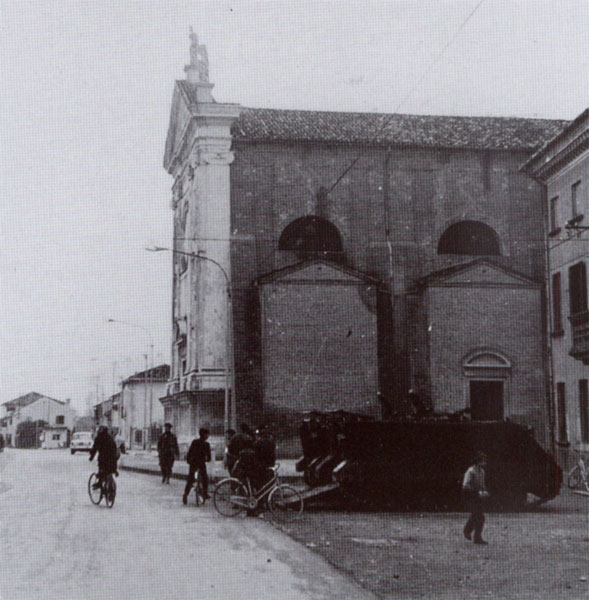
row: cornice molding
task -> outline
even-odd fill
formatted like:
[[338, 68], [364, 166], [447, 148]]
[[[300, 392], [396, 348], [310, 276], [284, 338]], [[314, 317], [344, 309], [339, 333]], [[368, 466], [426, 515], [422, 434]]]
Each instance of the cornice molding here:
[[586, 130], [570, 143], [541, 166], [534, 168], [532, 165], [529, 170], [534, 177], [545, 183], [555, 174], [584, 153], [589, 149], [589, 130]]

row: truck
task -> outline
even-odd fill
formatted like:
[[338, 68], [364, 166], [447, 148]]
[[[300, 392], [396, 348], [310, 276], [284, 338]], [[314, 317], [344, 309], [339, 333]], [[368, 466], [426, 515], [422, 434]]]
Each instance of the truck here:
[[454, 508], [460, 506], [462, 477], [478, 452], [486, 452], [488, 459], [486, 471], [487, 486], [490, 493], [489, 508], [508, 509], [540, 504], [558, 496], [563, 477], [562, 471], [552, 456], [536, 441], [530, 428], [508, 421], [475, 421], [456, 415], [432, 415], [422, 418], [405, 418], [380, 421], [366, 416], [340, 411], [329, 413], [312, 412], [300, 428], [303, 456], [297, 464], [310, 490], [337, 486], [340, 491], [356, 499], [392, 508]]

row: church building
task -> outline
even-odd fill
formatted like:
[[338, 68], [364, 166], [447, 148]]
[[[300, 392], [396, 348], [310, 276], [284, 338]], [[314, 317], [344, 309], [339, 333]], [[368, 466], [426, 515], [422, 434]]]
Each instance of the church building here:
[[543, 236], [544, 204], [542, 186], [519, 168], [567, 123], [537, 119], [452, 117], [259, 109], [213, 100], [206, 49], [192, 33], [191, 59], [185, 80], [175, 82], [164, 164], [173, 179], [174, 251], [173, 270], [172, 370], [163, 407], [180, 435], [192, 435], [204, 421], [216, 432], [235, 423], [268, 424], [282, 437], [294, 434], [305, 411], [341, 409], [384, 418], [411, 413], [408, 392], [411, 388], [425, 405], [436, 412], [452, 413], [466, 409], [473, 419], [507, 419], [533, 427], [538, 441], [549, 446], [551, 426], [547, 382], [547, 345], [543, 283], [546, 269]]

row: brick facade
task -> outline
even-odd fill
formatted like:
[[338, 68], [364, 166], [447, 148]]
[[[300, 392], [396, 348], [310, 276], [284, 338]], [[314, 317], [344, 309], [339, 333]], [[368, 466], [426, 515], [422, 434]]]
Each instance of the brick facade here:
[[[278, 241], [285, 226], [303, 215], [321, 215], [337, 227], [343, 240], [342, 264], [379, 280], [389, 292], [390, 324], [383, 319], [384, 337], [391, 341], [381, 377], [395, 412], [404, 411], [403, 395], [409, 387], [416, 387], [421, 395], [432, 400], [435, 410], [458, 410], [468, 406], [461, 357], [481, 343], [481, 327], [489, 344], [513, 357], [515, 381], [509, 389], [510, 401], [506, 415], [535, 427], [542, 441], [546, 441], [545, 368], [542, 352], [542, 296], [538, 282], [544, 278], [542, 190], [518, 169], [528, 154], [522, 152], [355, 147], [313, 144], [253, 143], [234, 143], [235, 159], [231, 172], [232, 230], [239, 232], [232, 246], [236, 348], [237, 393], [240, 398], [265, 398], [259, 307], [252, 280], [300, 261], [296, 253], [278, 250]], [[493, 262], [522, 274], [537, 283], [525, 290], [468, 288], [455, 295], [436, 295], [431, 289], [426, 300], [414, 291], [416, 281], [436, 271], [469, 262], [474, 256], [437, 253], [439, 239], [449, 226], [467, 220], [482, 222], [496, 231], [501, 255], [492, 257]], [[324, 202], [315, 191], [335, 180], [360, 152], [362, 157]], [[427, 337], [428, 309], [441, 324], [439, 345], [431, 344]], [[278, 382], [292, 365], [277, 363], [275, 355], [271, 366]], [[315, 333], [318, 324], [309, 319], [306, 326]]]
[[[221, 390], [231, 369], [229, 351], [234, 365], [236, 411], [231, 412], [231, 421], [286, 421], [293, 432], [301, 410], [338, 407], [387, 415], [407, 412], [406, 393], [411, 386], [438, 411], [469, 408], [470, 380], [482, 371], [501, 375], [502, 415], [535, 427], [541, 441], [546, 441], [545, 372], [542, 282], [545, 268], [542, 234], [544, 210], [542, 187], [519, 169], [522, 163], [563, 124], [540, 120], [322, 113], [252, 109], [212, 102], [196, 83], [176, 82], [165, 163], [174, 180], [175, 250], [214, 258], [229, 272], [231, 300], [229, 319], [221, 272], [195, 257], [186, 259], [177, 254], [174, 269], [173, 360], [168, 407], [196, 402], [205, 390]], [[279, 247], [282, 234], [298, 220], [327, 224], [342, 247], [302, 251], [303, 246]], [[441, 276], [481, 258], [488, 259], [486, 278], [451, 288], [440, 287]], [[487, 232], [493, 250], [448, 253], [437, 245], [453, 225], [461, 231], [458, 246]], [[347, 273], [354, 285], [330, 285], [307, 269], [321, 262], [330, 273]], [[282, 276], [295, 271], [309, 276], [296, 287]], [[211, 421], [219, 422], [218, 410], [211, 410]], [[495, 286], [497, 273], [508, 279]]]

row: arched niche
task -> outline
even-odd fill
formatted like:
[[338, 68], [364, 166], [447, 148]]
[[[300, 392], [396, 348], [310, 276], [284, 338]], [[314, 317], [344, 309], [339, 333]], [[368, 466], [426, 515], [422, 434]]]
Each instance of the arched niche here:
[[477, 221], [462, 221], [452, 225], [445, 230], [439, 241], [437, 250], [438, 254], [450, 254], [484, 256], [495, 255], [501, 255], [499, 237], [494, 229], [484, 223]]
[[292, 251], [308, 255], [313, 254], [333, 255], [335, 256], [343, 254], [343, 246], [341, 236], [336, 226], [324, 218], [312, 215], [308, 215], [297, 219], [288, 224], [283, 231], [279, 239], [278, 249], [282, 251]]

